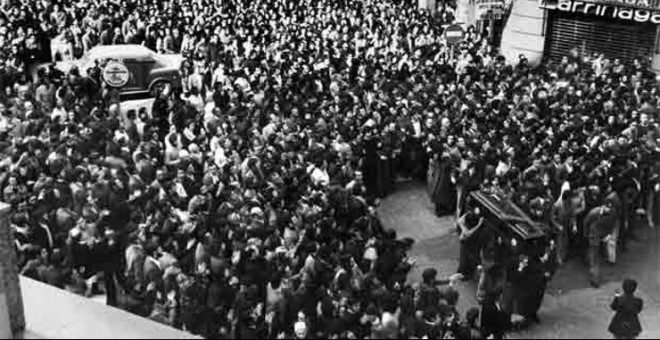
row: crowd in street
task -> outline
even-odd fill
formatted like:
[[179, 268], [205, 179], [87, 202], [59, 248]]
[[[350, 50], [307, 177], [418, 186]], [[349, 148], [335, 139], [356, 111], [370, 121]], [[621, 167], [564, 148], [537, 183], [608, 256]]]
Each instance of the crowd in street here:
[[[535, 256], [521, 258], [509, 275], [518, 287], [508, 309], [534, 322], [551, 274], [572, 255], [588, 258], [591, 284], [599, 285], [601, 261], [613, 261], [633, 235], [634, 214], [643, 215], [652, 227], [659, 222], [658, 133], [657, 112], [658, 87], [642, 59], [629, 62], [573, 52], [560, 62], [531, 67], [524, 58], [508, 64], [473, 26], [452, 53], [443, 38], [443, 25], [452, 22], [452, 9], [443, 7], [433, 16], [407, 2], [366, 0], [285, 1], [281, 0], [183, 1], [110, 0], [25, 2], [2, 0], [0, 4], [0, 184], [2, 200], [12, 205], [12, 224], [21, 274], [88, 296], [105, 290], [108, 304], [205, 337], [248, 338], [501, 338], [511, 322], [500, 306], [504, 288], [488, 276], [504, 270], [483, 260], [482, 213], [467, 206], [468, 193], [481, 188], [512, 199], [538, 221], [546, 222], [552, 241]], [[420, 285], [406, 283], [414, 261], [407, 255], [414, 242], [381, 225], [377, 213], [378, 201], [390, 193], [396, 179], [424, 178], [438, 215], [456, 215], [462, 248], [460, 274], [441, 280], [434, 269], [425, 269]], [[181, 82], [159, 91], [151, 109], [123, 110], [114, 91], [104, 84], [99, 67], [62, 73], [53, 67], [40, 68], [32, 79], [29, 68], [42, 59], [75, 59], [96, 45], [141, 44], [160, 53], [182, 53]], [[481, 308], [458, 312], [456, 279], [472, 279], [479, 275]], [[608, 244], [608, 258], [600, 256], [601, 245]]]

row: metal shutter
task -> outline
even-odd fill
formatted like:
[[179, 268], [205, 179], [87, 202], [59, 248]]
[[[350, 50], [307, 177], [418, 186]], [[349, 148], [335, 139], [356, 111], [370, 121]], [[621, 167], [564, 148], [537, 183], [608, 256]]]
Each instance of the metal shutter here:
[[608, 58], [620, 58], [623, 62], [628, 62], [638, 56], [651, 56], [654, 48], [656, 31], [656, 26], [652, 24], [638, 23], [631, 21], [618, 21], [613, 19], [607, 20], [599, 17], [555, 11], [548, 11], [550, 21], [546, 35], [545, 57], [554, 60], [559, 60], [575, 47], [586, 53], [601, 52]]

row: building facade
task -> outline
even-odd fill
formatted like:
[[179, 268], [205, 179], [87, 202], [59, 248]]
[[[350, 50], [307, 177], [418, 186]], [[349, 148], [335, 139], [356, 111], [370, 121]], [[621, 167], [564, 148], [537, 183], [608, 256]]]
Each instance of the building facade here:
[[515, 0], [504, 30], [501, 51], [510, 60], [514, 60], [521, 54], [525, 54], [531, 62], [537, 63], [547, 59], [559, 60], [573, 49], [588, 54], [603, 53], [606, 58], [630, 61], [636, 58], [643, 58], [648, 60], [654, 70], [660, 70], [659, 26], [660, 22], [660, 0]]

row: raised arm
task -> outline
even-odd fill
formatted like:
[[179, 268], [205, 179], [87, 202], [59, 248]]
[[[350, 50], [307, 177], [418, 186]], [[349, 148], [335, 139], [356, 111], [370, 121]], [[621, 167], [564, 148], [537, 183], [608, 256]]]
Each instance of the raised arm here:
[[610, 308], [614, 311], [618, 311], [620, 307], [619, 301], [619, 297], [617, 296], [616, 296], [610, 305]]
[[[462, 224], [461, 228], [462, 232], [461, 235], [459, 239], [462, 241], [470, 239], [483, 225], [485, 221], [485, 220], [482, 216], [477, 224], [478, 225], [471, 229], [468, 229], [464, 222]], [[459, 223], [460, 227], [461, 223]]]
[[468, 231], [466, 219], [467, 214], [465, 214], [458, 219], [457, 224], [461, 231], [461, 235], [462, 234]]

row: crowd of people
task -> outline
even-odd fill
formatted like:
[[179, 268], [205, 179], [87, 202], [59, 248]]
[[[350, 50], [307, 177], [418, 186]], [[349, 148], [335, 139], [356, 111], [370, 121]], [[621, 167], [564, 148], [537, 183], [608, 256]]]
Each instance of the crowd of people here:
[[[643, 213], [652, 226], [658, 223], [658, 164], [657, 85], [641, 59], [629, 64], [603, 56], [573, 53], [560, 62], [531, 67], [525, 58], [510, 64], [472, 27], [452, 53], [443, 38], [443, 25], [453, 21], [449, 6], [432, 15], [407, 2], [366, 0], [285, 1], [281, 0], [183, 1], [108, 0], [23, 2], [3, 0], [0, 5], [0, 135], [2, 200], [13, 205], [11, 220], [22, 274], [88, 296], [104, 290], [109, 304], [206, 337], [276, 338], [501, 338], [510, 321], [498, 306], [504, 291], [484, 277], [498, 268], [483, 261], [482, 214], [467, 205], [469, 192], [482, 189], [510, 198], [534, 218], [547, 223], [552, 241], [538, 255], [522, 257], [509, 277], [519, 285], [511, 310], [535, 322], [545, 286], [555, 269], [573, 253], [589, 259], [592, 285], [598, 286], [602, 242], [616, 245], [607, 260], [612, 262], [632, 235], [634, 214]], [[438, 215], [455, 214], [463, 247], [459, 275], [442, 281], [434, 269], [425, 270], [420, 285], [409, 285], [406, 278], [415, 261], [407, 255], [413, 242], [380, 225], [376, 207], [397, 179], [425, 178]], [[63, 73], [52, 67], [40, 68], [32, 78], [29, 67], [42, 59], [75, 59], [96, 45], [141, 44], [157, 52], [184, 54], [180, 84], [171, 84], [158, 94], [151, 109], [123, 110], [114, 91], [102, 82], [100, 67]], [[481, 309], [458, 312], [456, 278], [471, 279], [479, 273]]]

